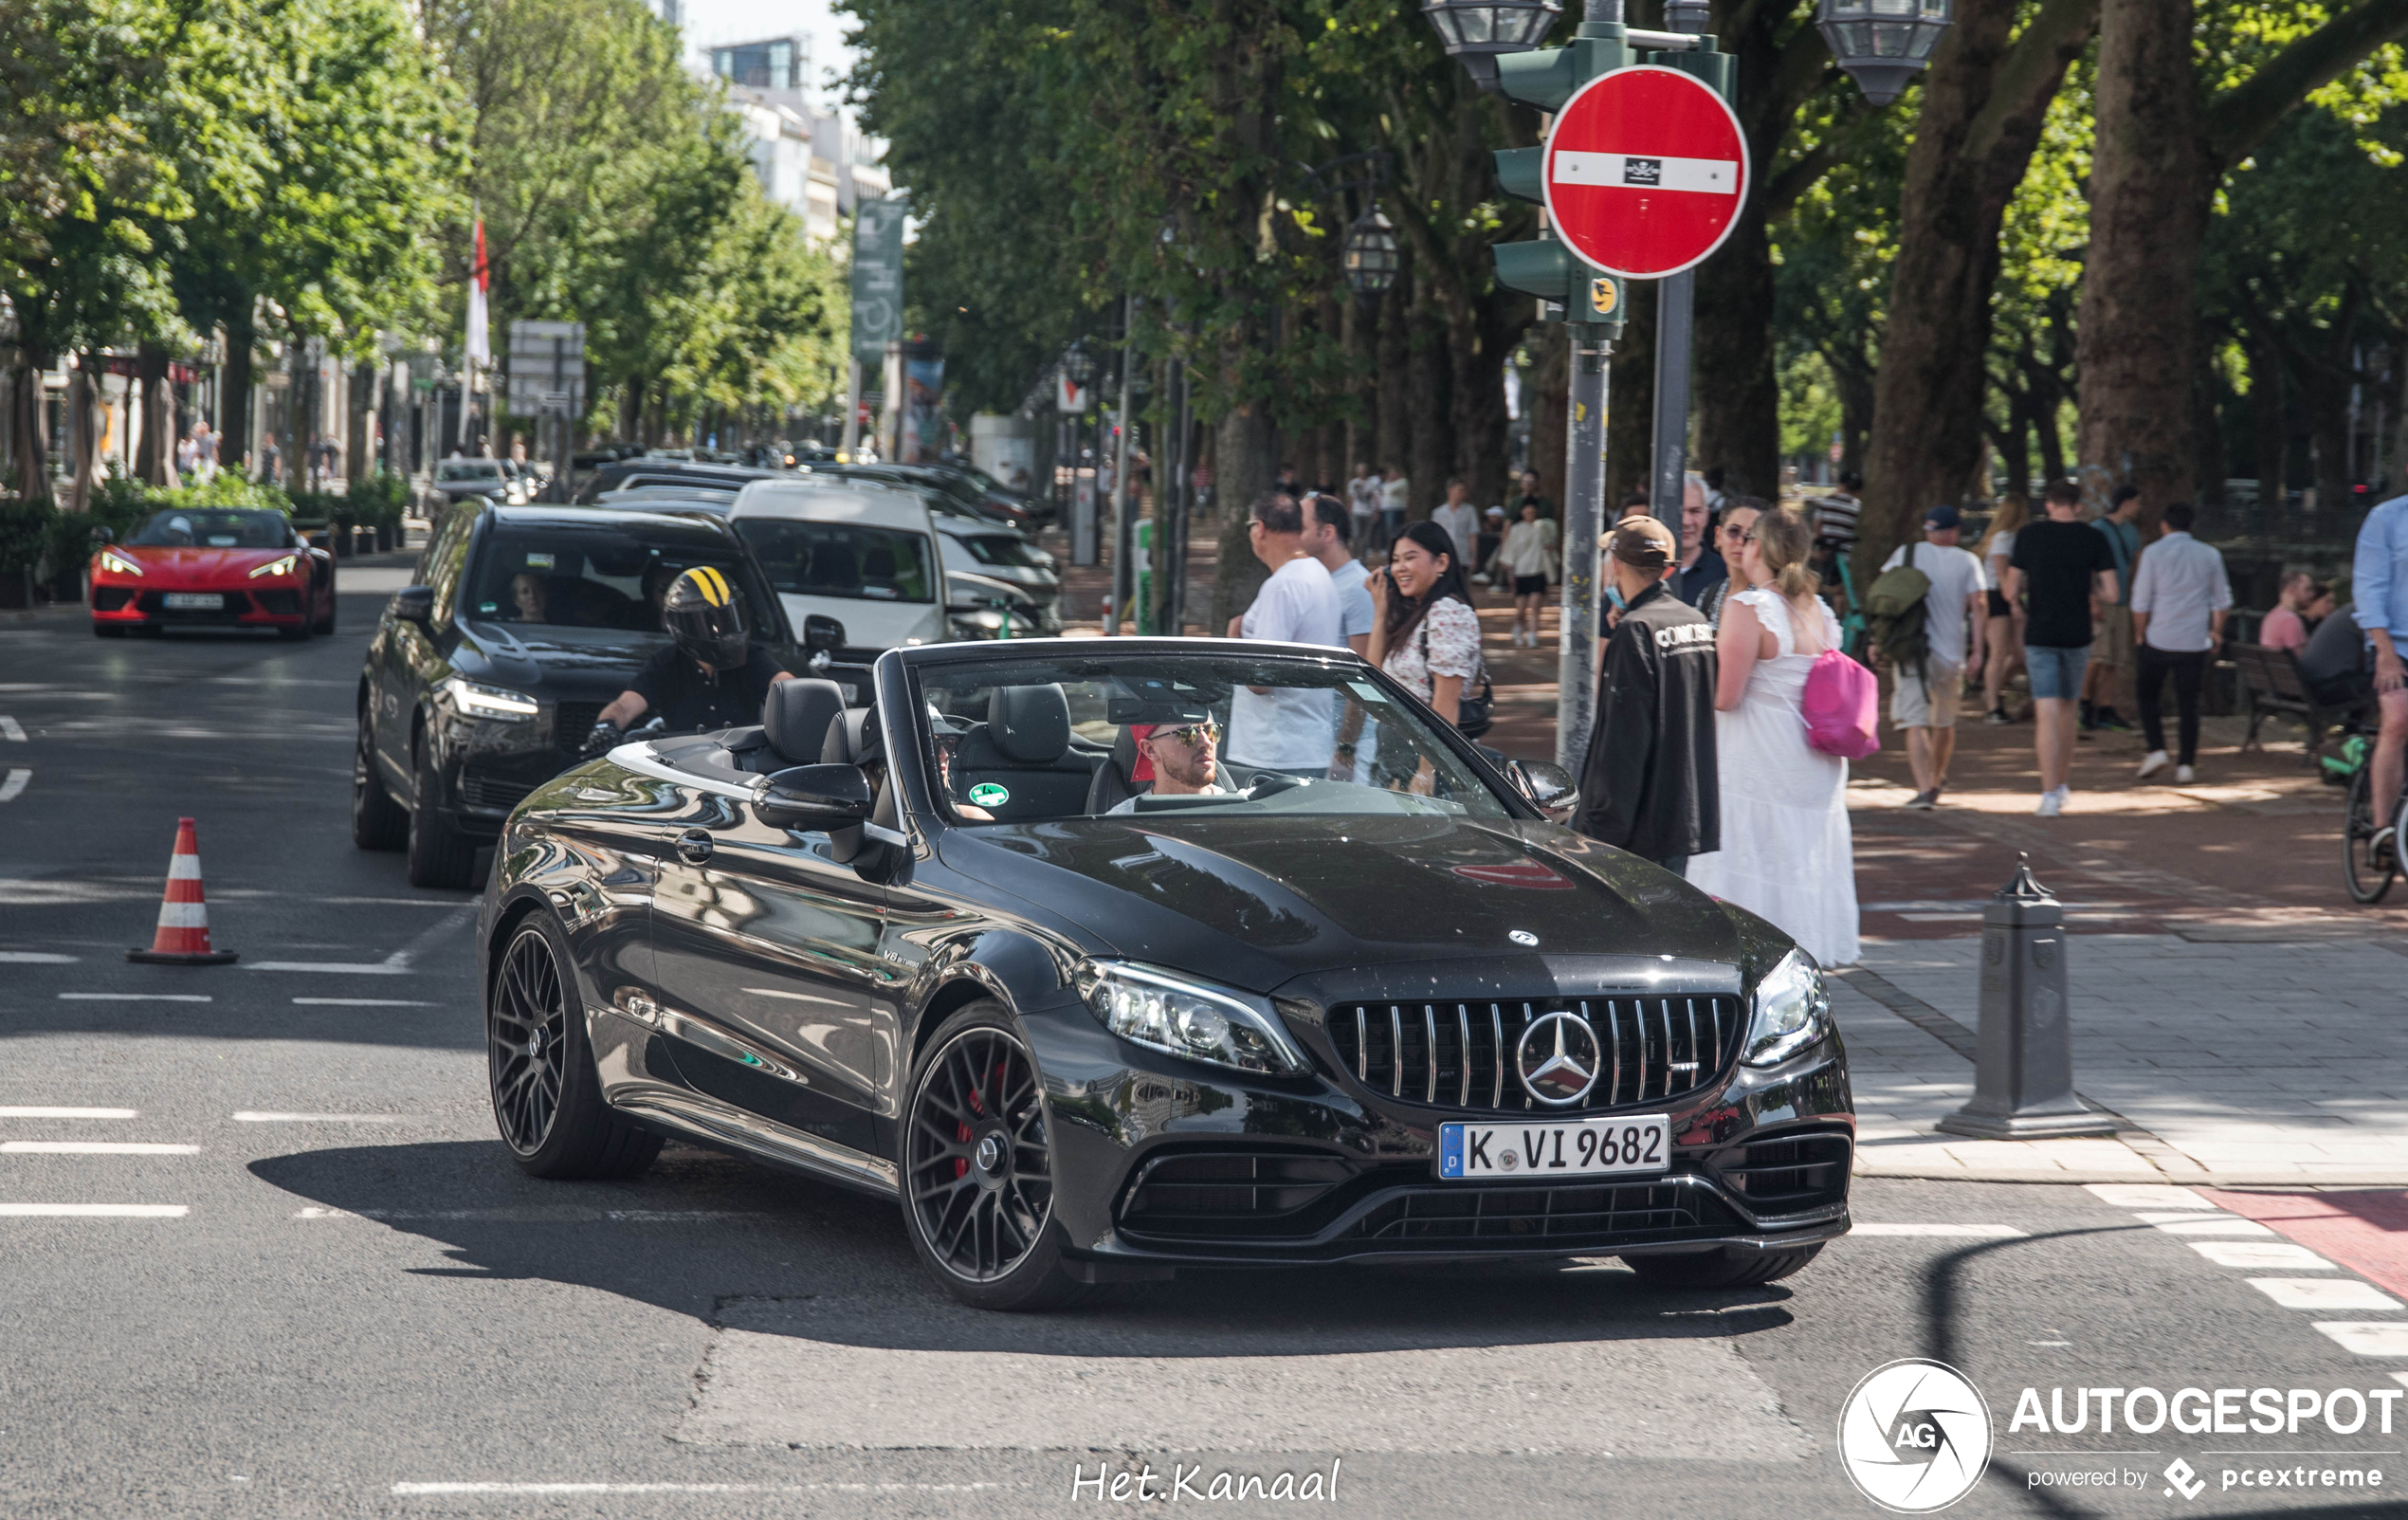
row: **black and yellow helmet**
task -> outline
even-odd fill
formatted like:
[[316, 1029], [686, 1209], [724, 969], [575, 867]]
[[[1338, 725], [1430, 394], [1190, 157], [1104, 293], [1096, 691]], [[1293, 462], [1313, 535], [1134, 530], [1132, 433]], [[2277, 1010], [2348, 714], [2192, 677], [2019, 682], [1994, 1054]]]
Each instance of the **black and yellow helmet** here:
[[663, 600], [663, 624], [681, 651], [699, 661], [725, 670], [747, 663], [750, 638], [741, 598], [720, 568], [702, 564], [683, 571], [670, 585]]

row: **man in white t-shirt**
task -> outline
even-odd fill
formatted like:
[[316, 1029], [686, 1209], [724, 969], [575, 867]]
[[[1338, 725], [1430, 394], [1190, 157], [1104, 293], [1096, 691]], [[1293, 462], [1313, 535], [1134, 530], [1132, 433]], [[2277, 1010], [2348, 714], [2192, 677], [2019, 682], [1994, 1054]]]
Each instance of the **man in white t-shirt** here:
[[1350, 511], [1330, 496], [1318, 495], [1311, 498], [1304, 544], [1314, 559], [1327, 570], [1340, 603], [1341, 635], [1346, 646], [1359, 655], [1368, 656], [1375, 609], [1368, 588], [1368, 573], [1349, 548]]
[[1382, 505], [1382, 483], [1380, 471], [1371, 465], [1359, 463], [1356, 475], [1347, 482], [1348, 505], [1353, 523], [1352, 537], [1355, 541], [1368, 542]]
[[1956, 506], [1942, 504], [1926, 513], [1923, 544], [1901, 545], [1882, 565], [1884, 572], [1908, 562], [1931, 582], [1925, 598], [1925, 629], [1927, 652], [1919, 668], [1898, 668], [1891, 705], [1891, 720], [1906, 735], [1908, 760], [1918, 792], [1906, 806], [1926, 810], [1934, 807], [1946, 779], [1953, 750], [1957, 712], [1967, 677], [1979, 678], [1984, 653], [1986, 574], [1978, 557], [1959, 546], [1962, 520]]
[[[1274, 491], [1257, 499], [1250, 510], [1249, 536], [1254, 554], [1272, 572], [1239, 622], [1240, 637], [1345, 648], [1340, 600], [1328, 571], [1306, 547], [1304, 509], [1291, 497]], [[1234, 694], [1226, 751], [1233, 763], [1311, 777], [1326, 776], [1334, 747], [1331, 693], [1325, 690], [1242, 687]]]
[[1382, 544], [1392, 544], [1401, 533], [1406, 522], [1411, 501], [1411, 483], [1402, 467], [1391, 465], [1383, 472], [1380, 529]]
[[1479, 514], [1469, 502], [1468, 485], [1460, 477], [1448, 480], [1446, 501], [1432, 514], [1432, 521], [1447, 532], [1455, 547], [1454, 559], [1457, 564], [1465, 566], [1468, 574], [1477, 548]]

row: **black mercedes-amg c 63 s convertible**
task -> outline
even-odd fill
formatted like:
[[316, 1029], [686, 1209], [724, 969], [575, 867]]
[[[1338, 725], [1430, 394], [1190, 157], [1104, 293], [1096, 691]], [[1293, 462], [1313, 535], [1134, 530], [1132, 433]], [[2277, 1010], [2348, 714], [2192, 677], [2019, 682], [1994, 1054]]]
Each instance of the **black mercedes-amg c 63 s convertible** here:
[[935, 1279], [965, 1303], [1009, 1309], [1063, 1302], [1086, 1283], [1167, 1277], [1181, 1266], [1616, 1254], [1652, 1285], [1719, 1287], [1788, 1275], [1845, 1230], [1854, 1115], [1821, 970], [1775, 927], [1655, 867], [1560, 828], [1565, 778], [1551, 767], [1497, 766], [1382, 674], [1344, 650], [1239, 642], [1119, 639], [937, 646], [887, 651], [858, 707], [824, 680], [777, 685], [757, 727], [626, 744], [543, 785], [508, 817], [480, 925], [492, 1094], [502, 1135], [526, 1171], [553, 1179], [631, 1176], [676, 1135], [898, 1200], [913, 1245]]

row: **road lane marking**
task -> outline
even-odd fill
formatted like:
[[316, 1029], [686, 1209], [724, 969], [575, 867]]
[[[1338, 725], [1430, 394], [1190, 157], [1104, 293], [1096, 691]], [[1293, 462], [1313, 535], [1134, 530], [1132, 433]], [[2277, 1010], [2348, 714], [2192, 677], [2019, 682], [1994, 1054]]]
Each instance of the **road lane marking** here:
[[2306, 1309], [2341, 1309], [2396, 1311], [2408, 1306], [2369, 1284], [2347, 1278], [2252, 1278], [2246, 1280], [2283, 1308]]
[[0, 1202], [0, 1218], [57, 1217], [64, 1218], [182, 1218], [188, 1215], [190, 1207], [183, 1205], [134, 1204], [20, 1203]]
[[2313, 1322], [2314, 1328], [2345, 1349], [2362, 1356], [2383, 1357], [2408, 1357], [2408, 1323], [2385, 1322]]
[[238, 1111], [231, 1115], [232, 1121], [245, 1123], [398, 1123], [407, 1116], [394, 1114], [277, 1112], [267, 1111]]
[[2276, 1233], [2257, 1222], [2228, 1215], [2213, 1216], [2142, 1212], [2135, 1217], [2161, 1231], [2180, 1236], [2225, 1236], [2273, 1238]]
[[358, 1219], [378, 1222], [522, 1222], [546, 1223], [625, 1222], [647, 1223], [760, 1218], [772, 1217], [759, 1211], [676, 1210], [606, 1210], [575, 1206], [556, 1206], [449, 1210], [339, 1209], [309, 1205], [292, 1216], [298, 1219]]
[[356, 975], [407, 975], [415, 973], [414, 961], [469, 924], [478, 912], [480, 904], [473, 902], [462, 905], [404, 947], [378, 962], [318, 962], [265, 960], [246, 963], [246, 968], [253, 971], [309, 972]]
[[131, 1119], [138, 1116], [137, 1110], [129, 1108], [41, 1106], [0, 1106], [0, 1119]]
[[0, 963], [29, 964], [66, 964], [77, 963], [81, 958], [71, 955], [43, 952], [12, 951], [0, 951]]
[[2162, 1184], [2086, 1183], [2086, 1190], [2108, 1205], [2130, 1209], [2217, 1211], [2219, 1206], [2186, 1187]]
[[2236, 1268], [2283, 1268], [2330, 1271], [2337, 1270], [2334, 1264], [2299, 1246], [2280, 1242], [2192, 1240], [2185, 1243], [2216, 1265]]
[[56, 996], [61, 1000], [134, 1001], [151, 1001], [206, 1003], [214, 1001], [210, 995], [86, 992], [63, 992]]
[[430, 1001], [407, 999], [325, 998], [296, 997], [291, 999], [293, 1004], [303, 1006], [374, 1007], [431, 1007], [440, 1005]]
[[26, 791], [33, 773], [29, 768], [12, 768], [8, 771], [5, 780], [0, 780], [0, 803], [12, 801]]
[[27, 736], [18, 720], [11, 716], [0, 715], [0, 740], [20, 742], [27, 742]]
[[0, 1154], [33, 1154], [55, 1155], [82, 1154], [106, 1155], [194, 1155], [200, 1148], [193, 1145], [155, 1143], [15, 1140], [0, 1142]]
[[1955, 1238], [2023, 1238], [2028, 1233], [2014, 1226], [1998, 1223], [1911, 1223], [1857, 1221], [1852, 1227], [1850, 1234], [1861, 1236]]

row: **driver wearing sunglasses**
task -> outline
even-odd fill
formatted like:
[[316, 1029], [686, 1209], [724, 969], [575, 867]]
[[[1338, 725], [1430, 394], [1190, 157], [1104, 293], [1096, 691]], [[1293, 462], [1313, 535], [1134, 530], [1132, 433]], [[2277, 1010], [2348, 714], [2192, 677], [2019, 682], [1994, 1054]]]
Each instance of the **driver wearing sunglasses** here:
[[[1217, 744], [1222, 733], [1221, 725], [1208, 716], [1199, 716], [1185, 723], [1156, 724], [1135, 741], [1139, 750], [1152, 764], [1155, 774], [1152, 793], [1157, 796], [1220, 794], [1228, 790], [1218, 784]], [[1134, 797], [1106, 811], [1107, 815], [1131, 814], [1137, 810]]]

